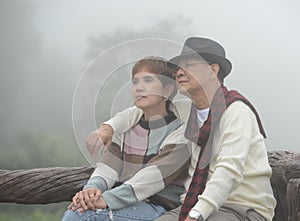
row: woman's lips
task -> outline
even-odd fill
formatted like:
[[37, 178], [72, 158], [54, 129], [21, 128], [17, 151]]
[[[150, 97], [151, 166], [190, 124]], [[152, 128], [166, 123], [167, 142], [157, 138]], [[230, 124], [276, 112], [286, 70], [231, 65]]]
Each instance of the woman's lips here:
[[136, 96], [135, 100], [138, 100], [143, 98], [147, 98], [147, 96], [143, 95], [140, 95]]

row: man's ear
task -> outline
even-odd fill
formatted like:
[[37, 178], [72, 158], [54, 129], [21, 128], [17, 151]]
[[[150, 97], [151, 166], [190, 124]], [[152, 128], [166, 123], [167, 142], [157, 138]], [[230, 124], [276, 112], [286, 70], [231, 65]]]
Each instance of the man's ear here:
[[212, 79], [218, 78], [218, 74], [220, 70], [220, 68], [219, 64], [215, 63], [214, 63], [210, 65], [212, 72], [211, 74], [214, 75], [209, 78]]

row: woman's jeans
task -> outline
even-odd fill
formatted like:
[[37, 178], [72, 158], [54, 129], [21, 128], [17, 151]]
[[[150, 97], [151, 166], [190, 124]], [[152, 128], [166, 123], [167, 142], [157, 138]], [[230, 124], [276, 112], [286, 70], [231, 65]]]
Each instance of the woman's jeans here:
[[88, 210], [83, 213], [76, 211], [71, 210], [67, 210], [64, 214], [62, 221], [112, 221], [110, 220], [117, 221], [130, 221], [134, 220], [143, 221], [151, 221], [156, 219], [165, 213], [167, 211], [163, 207], [142, 201], [132, 205], [118, 210], [102, 209], [92, 210]]

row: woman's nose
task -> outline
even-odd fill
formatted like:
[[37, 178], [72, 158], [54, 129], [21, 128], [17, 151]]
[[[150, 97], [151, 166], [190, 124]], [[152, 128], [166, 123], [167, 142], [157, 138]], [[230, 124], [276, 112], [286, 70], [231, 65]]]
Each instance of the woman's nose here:
[[135, 85], [135, 90], [138, 92], [145, 90], [144, 89], [143, 83], [140, 82]]

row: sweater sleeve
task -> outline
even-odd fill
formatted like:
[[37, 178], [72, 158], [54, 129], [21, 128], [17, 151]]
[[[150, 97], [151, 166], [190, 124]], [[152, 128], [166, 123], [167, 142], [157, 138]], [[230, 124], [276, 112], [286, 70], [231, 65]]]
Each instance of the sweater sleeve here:
[[255, 121], [255, 117], [250, 108], [241, 102], [235, 102], [225, 111], [221, 119], [219, 127], [220, 135], [220, 142], [216, 148], [219, 150], [213, 160], [214, 165], [214, 170], [206, 185], [206, 187], [202, 195], [198, 195], [198, 201], [193, 208], [201, 212], [205, 219], [221, 206], [226, 200], [229, 195], [243, 180], [243, 172], [247, 155], [250, 147], [250, 142], [252, 134], [252, 126]]
[[122, 171], [122, 166], [121, 153], [120, 146], [115, 143], [112, 143], [110, 147], [107, 152], [106, 152], [102, 155], [100, 160], [97, 164], [97, 166], [91, 177], [88, 181], [84, 188], [85, 189], [93, 187], [99, 189], [103, 192], [102, 193], [111, 188], [112, 188], [115, 183], [118, 179], [121, 169]]
[[[182, 143], [178, 144], [172, 143], [174, 144], [168, 144], [163, 147], [158, 155], [154, 157], [146, 164], [144, 168], [138, 171], [133, 177], [128, 180], [123, 184], [117, 187], [107, 191], [103, 193], [103, 197], [109, 208], [114, 209], [120, 209], [135, 203], [139, 201], [144, 200], [153, 195], [164, 189], [168, 185], [178, 178], [182, 173], [189, 166], [191, 152], [188, 147], [186, 143]], [[178, 129], [172, 133], [176, 137], [174, 133], [175, 132], [177, 133], [182, 131]]]
[[114, 117], [103, 123], [103, 124], [107, 124], [111, 126], [116, 134], [121, 134], [127, 131], [132, 127], [139, 121], [143, 114], [142, 110], [134, 106], [117, 113]]

